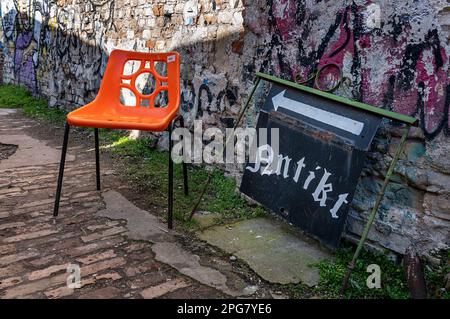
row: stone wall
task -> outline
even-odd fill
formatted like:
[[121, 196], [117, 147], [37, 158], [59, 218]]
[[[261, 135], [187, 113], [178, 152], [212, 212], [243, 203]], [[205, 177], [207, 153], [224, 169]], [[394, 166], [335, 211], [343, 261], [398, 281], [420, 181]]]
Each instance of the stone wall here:
[[[256, 71], [264, 71], [287, 79], [306, 78], [315, 70], [328, 63], [337, 63], [349, 80], [334, 93], [419, 118], [421, 127], [412, 131], [406, 151], [402, 156], [370, 237], [371, 243], [402, 253], [413, 243], [424, 253], [436, 248], [446, 248], [450, 243], [450, 180], [449, 63], [450, 5], [446, 0], [394, 1], [257, 0], [253, 1], [231, 0], [165, 0], [1, 0], [0, 46], [4, 62], [0, 67], [4, 81], [23, 84], [38, 94], [48, 97], [51, 105], [62, 105], [70, 109], [91, 101], [96, 94], [108, 55], [115, 48], [153, 52], [175, 50], [182, 54], [182, 112], [188, 120], [201, 119], [209, 125], [231, 126], [244, 101]], [[399, 128], [385, 123], [377, 137], [355, 197], [348, 224], [348, 237], [359, 234], [379, 188], [399, 137]], [[259, 105], [256, 100], [246, 118], [246, 124], [254, 125]], [[262, 87], [257, 93], [260, 98], [267, 88]]]

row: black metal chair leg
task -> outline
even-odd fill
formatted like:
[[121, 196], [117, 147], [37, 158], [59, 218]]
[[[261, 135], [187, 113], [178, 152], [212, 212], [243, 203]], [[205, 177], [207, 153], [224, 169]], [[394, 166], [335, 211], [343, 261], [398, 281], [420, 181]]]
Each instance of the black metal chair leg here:
[[53, 216], [58, 216], [60, 200], [62, 185], [64, 171], [66, 155], [67, 151], [68, 140], [70, 128], [70, 124], [66, 123], [65, 128], [63, 143], [61, 156], [59, 172], [55, 201], [54, 208]]
[[169, 153], [168, 184], [168, 228], [171, 229], [173, 228], [173, 163], [171, 155], [173, 143], [171, 136], [172, 134], [173, 125], [172, 122], [169, 126]]
[[[183, 172], [184, 191], [185, 196], [187, 196], [189, 192], [188, 189], [188, 180], [187, 169], [187, 165], [185, 161], [183, 160], [182, 164]], [[183, 116], [180, 116], [180, 126], [184, 128], [184, 120]]]
[[95, 151], [96, 169], [96, 182], [97, 190], [99, 190], [101, 189], [100, 178], [100, 168], [99, 149], [99, 143], [98, 128], [96, 128], [94, 129], [95, 141]]

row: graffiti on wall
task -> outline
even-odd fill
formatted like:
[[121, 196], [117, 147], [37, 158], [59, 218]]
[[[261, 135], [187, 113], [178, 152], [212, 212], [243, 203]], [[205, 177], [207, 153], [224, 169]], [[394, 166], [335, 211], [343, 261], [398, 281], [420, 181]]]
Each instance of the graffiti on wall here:
[[[57, 102], [80, 105], [92, 99], [97, 91], [110, 48], [117, 47], [130, 40], [127, 49], [155, 49], [155, 43], [162, 43], [156, 50], [173, 49], [182, 51], [184, 59], [192, 66], [188, 76], [183, 76], [182, 109], [194, 117], [231, 123], [232, 109], [239, 105], [240, 95], [246, 92], [239, 88], [260, 69], [291, 79], [308, 78], [315, 70], [329, 63], [336, 63], [350, 81], [349, 92], [335, 92], [367, 103], [420, 118], [425, 137], [432, 138], [442, 131], [449, 131], [449, 104], [448, 55], [442, 43], [432, 6], [426, 1], [407, 0], [403, 2], [358, 0], [353, 1], [293, 0], [262, 0], [247, 2], [242, 9], [208, 0], [187, 1], [177, 13], [170, 5], [155, 5], [148, 3], [131, 8], [136, 14], [135, 19], [129, 19], [130, 11], [113, 0], [65, 1], [61, 0], [1, 0], [1, 27], [0, 48], [3, 52], [3, 78], [26, 86], [49, 97], [52, 104]], [[205, 28], [214, 29], [214, 25], [220, 25], [220, 32], [210, 37]], [[157, 31], [150, 42], [145, 39], [152, 29]], [[258, 41], [248, 41], [249, 32], [258, 36]], [[185, 39], [191, 41], [188, 48], [177, 44]], [[231, 9], [232, 14], [219, 14]], [[170, 40], [162, 41], [161, 33]], [[145, 44], [136, 48], [136, 42]], [[244, 18], [240, 13], [244, 9]]]
[[8, 81], [26, 86], [34, 92], [38, 92], [68, 103], [74, 102], [83, 103], [80, 98], [92, 98], [99, 86], [99, 75], [106, 62], [103, 43], [105, 32], [111, 28], [114, 6], [112, 0], [103, 1], [89, 0], [84, 7], [82, 13], [79, 5], [57, 5], [62, 1], [46, 0], [2, 0], [0, 15], [2, 23], [2, 41], [4, 63], [6, 67], [4, 71]]
[[[4, 39], [3, 45], [6, 55], [10, 54], [12, 69], [17, 78], [18, 82], [23, 84], [34, 91], [36, 83], [36, 75], [35, 71], [36, 61], [37, 44], [34, 35], [35, 27], [39, 29], [39, 23], [35, 23], [34, 17], [29, 15], [35, 13], [30, 7], [30, 3], [26, 1], [15, 1], [1, 1], [3, 39]], [[14, 44], [10, 45], [11, 40]], [[12, 47], [12, 52], [9, 51]]]
[[[52, 105], [58, 103], [65, 105], [72, 104], [81, 105], [93, 99], [100, 84], [100, 80], [106, 64], [109, 51], [114, 47], [121, 47], [125, 49], [136, 50], [136, 42], [144, 42], [138, 37], [126, 45], [128, 34], [134, 34], [133, 26], [125, 19], [130, 29], [125, 31], [115, 25], [114, 21], [116, 5], [114, 0], [91, 0], [67, 4], [63, 1], [49, 0], [2, 0], [0, 15], [2, 23], [0, 38], [0, 46], [5, 48], [3, 55], [5, 61], [8, 81], [27, 86], [30, 90], [48, 96]], [[208, 75], [198, 74], [199, 80], [194, 83], [192, 76], [188, 79], [184, 79], [181, 99], [183, 112], [193, 119], [209, 117], [212, 122], [213, 113], [226, 113], [227, 109], [235, 105], [238, 98], [238, 86], [231, 84], [216, 77], [210, 81]], [[193, 1], [187, 2], [182, 13], [183, 17], [192, 20], [189, 26], [196, 21], [199, 14], [197, 7], [207, 5], [213, 13], [218, 8], [209, 1]], [[193, 41], [189, 47], [175, 46], [175, 50], [182, 51], [184, 58], [188, 60], [203, 53], [202, 42]], [[160, 6], [148, 5], [153, 9], [151, 15], [154, 19], [165, 13], [159, 10]], [[220, 116], [221, 122], [227, 126], [234, 124], [230, 116]], [[108, 32], [118, 39], [116, 43], [107, 47], [106, 43], [111, 39], [106, 36]]]
[[355, 1], [348, 5], [344, 2], [338, 1], [332, 3], [323, 1], [269, 0], [256, 2], [252, 9], [267, 7], [263, 15], [249, 18], [247, 24], [251, 31], [261, 34], [265, 29], [269, 35], [266, 56], [272, 62], [267, 71], [292, 79], [307, 79], [312, 73], [325, 64], [334, 63], [342, 68], [345, 76], [351, 80], [351, 92], [346, 94], [350, 97], [367, 103], [419, 118], [424, 134], [427, 138], [433, 138], [443, 130], [449, 132], [449, 117], [450, 83], [447, 75], [449, 62], [447, 54], [440, 38], [432, 7], [427, 2], [407, 1], [400, 3], [384, 1]]
[[2, 7], [0, 4], [0, 85], [3, 84], [3, 77], [4, 61], [4, 57], [3, 50], [4, 52], [3, 37], [3, 30], [1, 21], [2, 13]]
[[226, 127], [233, 127], [234, 123], [234, 118], [226, 115], [229, 114], [230, 109], [237, 104], [237, 99], [239, 90], [237, 86], [228, 85], [224, 88], [217, 91], [217, 94], [211, 90], [211, 84], [208, 80], [204, 80], [196, 89], [194, 84], [190, 82], [187, 82], [181, 92], [181, 108], [183, 113], [188, 114], [191, 119], [204, 119], [219, 114], [221, 123]]

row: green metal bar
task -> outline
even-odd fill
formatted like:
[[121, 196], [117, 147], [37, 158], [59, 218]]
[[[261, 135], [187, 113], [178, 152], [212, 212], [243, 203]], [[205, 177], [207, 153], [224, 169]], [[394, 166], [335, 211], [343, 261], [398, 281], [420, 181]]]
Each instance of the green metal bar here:
[[360, 239], [358, 245], [351, 262], [349, 263], [347, 272], [344, 278], [341, 289], [341, 295], [343, 296], [347, 287], [349, 278], [353, 269], [354, 269], [357, 260], [367, 238], [372, 225], [376, 217], [377, 212], [380, 204], [390, 180], [391, 176], [406, 142], [411, 127], [409, 124], [406, 129], [401, 138], [401, 140], [384, 180], [382, 187], [379, 192], [375, 203]]
[[[256, 77], [256, 81], [253, 87], [244, 107], [240, 113], [234, 125], [233, 129], [236, 129], [237, 127], [240, 123], [245, 113], [249, 106], [253, 96], [261, 80], [261, 78], [260, 77]], [[209, 171], [207, 178], [201, 193], [198, 199], [191, 210], [189, 218], [189, 220], [191, 219], [197, 210], [198, 207], [211, 181], [213, 174], [215, 171], [215, 166], [213, 169]], [[229, 139], [235, 136], [231, 135], [227, 137], [227, 138], [225, 146], [227, 146], [230, 141]], [[222, 148], [222, 153], [220, 154], [221, 158], [223, 156], [223, 152], [225, 148]]]
[[307, 86], [301, 85], [297, 83], [282, 79], [278, 78], [274, 76], [259, 72], [256, 72], [257, 77], [261, 78], [265, 80], [287, 86], [322, 97], [339, 102], [352, 107], [364, 110], [371, 113], [393, 120], [398, 121], [411, 126], [418, 126], [418, 121], [416, 118], [401, 114], [386, 110], [370, 105], [349, 99], [326, 92], [321, 91]]

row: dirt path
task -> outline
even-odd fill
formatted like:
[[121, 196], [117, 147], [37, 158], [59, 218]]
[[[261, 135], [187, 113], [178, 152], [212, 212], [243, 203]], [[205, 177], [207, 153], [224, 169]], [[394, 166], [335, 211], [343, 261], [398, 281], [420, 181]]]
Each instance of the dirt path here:
[[[223, 298], [232, 297], [271, 298], [278, 289], [265, 283], [245, 265], [235, 261], [216, 249], [179, 231], [168, 232], [162, 220], [142, 207], [137, 207], [130, 197], [138, 198], [148, 194], [139, 194], [119, 179], [113, 160], [106, 154], [102, 154], [102, 192], [95, 191], [95, 172], [93, 138], [85, 133], [71, 134], [61, 201], [60, 216], [54, 220], [52, 212], [63, 129], [35, 121], [16, 113], [0, 109], [0, 298]], [[67, 286], [69, 264], [74, 274], [79, 266], [81, 278], [80, 288], [71, 288]]]

